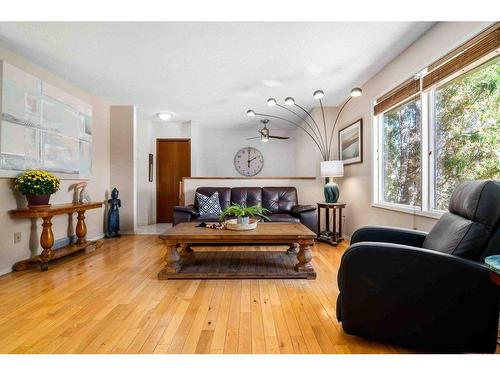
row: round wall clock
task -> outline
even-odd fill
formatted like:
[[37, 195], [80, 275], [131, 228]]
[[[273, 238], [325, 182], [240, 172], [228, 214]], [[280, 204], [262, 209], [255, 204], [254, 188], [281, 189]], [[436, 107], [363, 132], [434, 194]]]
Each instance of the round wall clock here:
[[251, 147], [246, 147], [239, 150], [236, 154], [234, 158], [234, 164], [235, 168], [241, 175], [246, 176], [254, 176], [258, 174], [262, 169], [264, 164], [264, 160], [263, 156], [261, 152], [255, 148]]

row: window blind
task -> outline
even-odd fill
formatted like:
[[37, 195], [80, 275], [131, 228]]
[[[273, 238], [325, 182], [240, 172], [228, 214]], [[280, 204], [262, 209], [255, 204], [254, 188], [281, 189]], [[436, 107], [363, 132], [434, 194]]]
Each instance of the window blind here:
[[423, 78], [423, 89], [426, 89], [442, 81], [467, 67], [482, 58], [491, 54], [492, 58], [500, 53], [500, 22], [496, 24], [452, 52], [452, 56], [449, 54], [440, 60], [429, 67], [429, 71]]
[[420, 79], [411, 78], [378, 99], [374, 108], [374, 114], [377, 115], [398, 104], [414, 96], [420, 92]]

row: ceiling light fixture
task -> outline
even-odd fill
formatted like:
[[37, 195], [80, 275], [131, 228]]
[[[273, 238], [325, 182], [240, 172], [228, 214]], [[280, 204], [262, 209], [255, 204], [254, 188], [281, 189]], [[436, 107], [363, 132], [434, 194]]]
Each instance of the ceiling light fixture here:
[[167, 112], [159, 112], [161, 113], [157, 113], [156, 115], [159, 119], [163, 121], [167, 121], [171, 119], [172, 118], [172, 114]]
[[250, 109], [246, 111], [247, 116], [252, 117], [256, 116], [256, 113], [252, 110]]
[[351, 89], [351, 97], [358, 97], [362, 95], [362, 91], [361, 88], [356, 88], [358, 87]]
[[286, 103], [284, 104], [291, 106], [295, 104], [295, 101], [293, 97], [287, 97], [288, 98], [285, 98], [284, 102]]

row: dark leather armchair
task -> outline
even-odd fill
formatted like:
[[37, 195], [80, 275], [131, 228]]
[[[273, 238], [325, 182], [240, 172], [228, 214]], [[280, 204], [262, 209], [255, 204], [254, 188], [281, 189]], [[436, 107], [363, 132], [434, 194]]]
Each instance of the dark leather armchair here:
[[[250, 206], [259, 205], [269, 210], [268, 216], [272, 222], [291, 222], [302, 223], [314, 232], [316, 230], [317, 220], [316, 206], [312, 205], [299, 205], [298, 202], [297, 192], [295, 187], [239, 187], [235, 188], [219, 187], [201, 187], [195, 190], [201, 194], [210, 196], [215, 192], [219, 192], [219, 201], [222, 211], [232, 203], [236, 203], [245, 206]], [[183, 222], [199, 221], [212, 222], [218, 221], [219, 217], [200, 217], [198, 211], [196, 199], [194, 204], [186, 206], [178, 206], [174, 207], [174, 225]]]
[[482, 262], [486, 256], [500, 253], [500, 181], [475, 181], [462, 184], [452, 194], [448, 213], [444, 214], [429, 233], [396, 228], [374, 227], [361, 228], [353, 234], [350, 246], [342, 258], [338, 276], [338, 283], [340, 292], [337, 303], [337, 317], [346, 333], [431, 352], [496, 352], [499, 310], [499, 289], [490, 279], [489, 270]]

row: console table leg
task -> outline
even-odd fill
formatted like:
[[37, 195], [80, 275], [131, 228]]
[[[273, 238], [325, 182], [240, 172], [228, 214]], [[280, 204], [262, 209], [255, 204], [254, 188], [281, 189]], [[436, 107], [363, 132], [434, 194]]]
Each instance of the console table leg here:
[[86, 228], [85, 217], [85, 211], [78, 211], [77, 223], [75, 232], [77, 236], [77, 240], [76, 243], [78, 244], [82, 244], [86, 242], [87, 226]]
[[40, 263], [42, 271], [48, 271], [48, 264], [49, 260], [53, 257], [52, 247], [54, 243], [54, 238], [53, 233], [51, 228], [52, 226], [51, 219], [53, 218], [49, 216], [50, 217], [44, 217], [42, 225], [42, 231], [40, 239], [40, 244], [43, 249], [40, 255]]
[[307, 242], [303, 243], [300, 243], [300, 247], [299, 251], [297, 255], [298, 263], [295, 267], [296, 272], [310, 271], [313, 269], [312, 264], [311, 266], [310, 262], [312, 259], [312, 254], [311, 250], [312, 244], [313, 243]]

